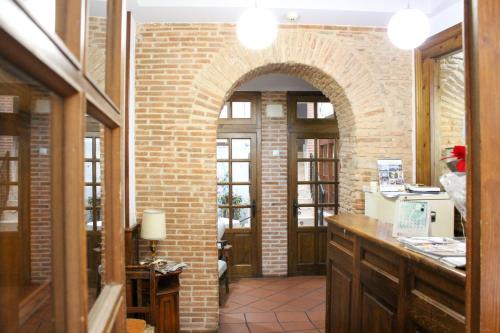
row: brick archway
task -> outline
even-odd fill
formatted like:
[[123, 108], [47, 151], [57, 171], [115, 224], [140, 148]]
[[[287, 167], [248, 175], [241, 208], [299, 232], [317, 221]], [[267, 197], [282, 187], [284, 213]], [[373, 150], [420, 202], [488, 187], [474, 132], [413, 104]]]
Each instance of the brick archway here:
[[362, 189], [363, 181], [361, 174], [366, 171], [360, 170], [359, 165], [366, 165], [366, 159], [371, 159], [368, 154], [364, 156], [358, 146], [367, 144], [358, 138], [357, 128], [360, 123], [362, 128], [371, 120], [362, 116], [367, 114], [385, 112], [384, 95], [380, 83], [373, 79], [370, 68], [358, 60], [355, 54], [349, 48], [322, 35], [311, 34], [300, 43], [296, 39], [294, 33], [283, 33], [271, 49], [260, 52], [251, 52], [236, 44], [220, 53], [196, 76], [192, 86], [193, 103], [197, 113], [206, 115], [210, 122], [216, 122], [221, 106], [239, 85], [260, 75], [271, 73], [279, 73], [300, 77], [323, 92], [330, 99], [336, 110], [339, 126], [341, 147], [340, 154], [341, 161], [339, 199], [341, 212], [361, 213], [363, 209]]
[[338, 117], [341, 138], [342, 180], [340, 192], [343, 211], [361, 212], [363, 208], [362, 185], [375, 178], [377, 157], [399, 157], [404, 159], [407, 175], [412, 175], [412, 124], [412, 54], [392, 48], [383, 30], [372, 28], [288, 25], [280, 27], [279, 36], [271, 48], [260, 52], [252, 52], [240, 46], [236, 38], [233, 24], [143, 24], [138, 30], [136, 58], [136, 190], [138, 217], [147, 208], [165, 209], [168, 239], [159, 243], [159, 252], [173, 260], [187, 262], [191, 267], [182, 274], [180, 305], [182, 329], [188, 331], [212, 331], [217, 327], [218, 318], [216, 228], [216, 143], [218, 113], [224, 101], [240, 83], [264, 73], [279, 72], [301, 77], [324, 92], [335, 105]]

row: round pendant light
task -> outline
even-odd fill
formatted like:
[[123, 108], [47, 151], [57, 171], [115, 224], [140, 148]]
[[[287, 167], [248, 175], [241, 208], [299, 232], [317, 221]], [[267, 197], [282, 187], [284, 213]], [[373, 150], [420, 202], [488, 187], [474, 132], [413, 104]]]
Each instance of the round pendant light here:
[[430, 24], [426, 15], [421, 11], [417, 9], [412, 9], [408, 8], [399, 11], [392, 16], [389, 22], [387, 29], [388, 36], [392, 43], [398, 48], [405, 50], [413, 49], [421, 45], [428, 37], [430, 33]]
[[278, 24], [276, 19], [270, 11], [263, 8], [248, 8], [239, 18], [236, 29], [238, 39], [244, 46], [250, 49], [257, 50], [263, 49], [270, 46], [276, 38], [278, 31]]

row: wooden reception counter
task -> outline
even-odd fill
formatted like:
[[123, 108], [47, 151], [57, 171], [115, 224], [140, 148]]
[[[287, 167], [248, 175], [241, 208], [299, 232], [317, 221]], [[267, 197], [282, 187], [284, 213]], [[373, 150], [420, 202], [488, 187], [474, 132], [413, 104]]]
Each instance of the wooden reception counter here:
[[341, 214], [327, 218], [328, 222], [327, 301], [326, 332], [336, 333], [351, 332], [455, 332], [465, 332], [464, 302], [465, 296], [465, 272], [445, 265], [438, 261], [407, 249], [391, 236], [392, 225], [379, 222], [366, 216]]

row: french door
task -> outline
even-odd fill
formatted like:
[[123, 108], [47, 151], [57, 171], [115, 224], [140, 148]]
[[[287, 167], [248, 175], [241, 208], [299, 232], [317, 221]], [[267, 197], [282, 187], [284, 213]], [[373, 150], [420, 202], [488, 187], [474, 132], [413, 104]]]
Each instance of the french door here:
[[257, 160], [257, 133], [219, 133], [217, 141], [217, 198], [219, 223], [224, 223], [226, 227], [224, 237], [232, 245], [231, 270], [232, 277], [248, 277], [257, 276], [259, 272], [258, 265], [258, 241], [257, 186], [258, 175]]
[[321, 134], [305, 133], [291, 133], [289, 137], [289, 230], [289, 275], [316, 274], [324, 274], [325, 270], [327, 241], [326, 236], [327, 223], [325, 218], [338, 213], [338, 145], [336, 137]]

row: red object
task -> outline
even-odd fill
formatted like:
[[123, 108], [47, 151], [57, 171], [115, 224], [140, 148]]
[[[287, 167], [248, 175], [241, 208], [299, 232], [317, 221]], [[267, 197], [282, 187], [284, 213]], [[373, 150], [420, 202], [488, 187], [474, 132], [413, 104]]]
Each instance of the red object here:
[[443, 158], [443, 160], [446, 159], [455, 158], [457, 161], [456, 166], [457, 172], [465, 172], [466, 170], [466, 148], [467, 147], [458, 145], [453, 147], [452, 154], [453, 155]]

